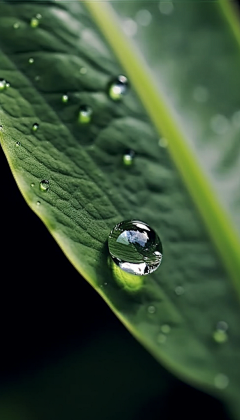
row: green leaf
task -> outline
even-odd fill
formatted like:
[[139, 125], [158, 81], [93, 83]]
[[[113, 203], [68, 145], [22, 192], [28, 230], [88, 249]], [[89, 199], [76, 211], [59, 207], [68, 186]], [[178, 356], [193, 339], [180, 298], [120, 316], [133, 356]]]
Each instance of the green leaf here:
[[[0, 3], [0, 41], [1, 77], [10, 82], [10, 88], [4, 87], [0, 93], [1, 143], [19, 188], [30, 206], [43, 221], [69, 259], [100, 294], [135, 337], [163, 364], [183, 379], [222, 397], [235, 413], [239, 414], [238, 393], [240, 378], [238, 370], [240, 333], [238, 328], [240, 319], [238, 294], [240, 289], [238, 160], [239, 156], [239, 48], [237, 40], [238, 28], [231, 11], [224, 3], [175, 3], [170, 14], [160, 8], [157, 2], [112, 2], [119, 19], [108, 2], [63, 2]], [[108, 262], [107, 235], [116, 223], [131, 218], [142, 220], [157, 230], [162, 240], [164, 252], [162, 267], [153, 274], [143, 278], [123, 275]], [[122, 100], [114, 102], [109, 95], [109, 85], [118, 75], [127, 73], [131, 87]], [[152, 21], [147, 27], [139, 25], [135, 40], [127, 39], [123, 32], [135, 27], [130, 19], [139, 19], [139, 10], [151, 11]], [[124, 165], [122, 158], [129, 148], [137, 153], [131, 166]], [[219, 321], [225, 321], [230, 328], [226, 331], [216, 330]], [[86, 117], [86, 109], [93, 111]]]

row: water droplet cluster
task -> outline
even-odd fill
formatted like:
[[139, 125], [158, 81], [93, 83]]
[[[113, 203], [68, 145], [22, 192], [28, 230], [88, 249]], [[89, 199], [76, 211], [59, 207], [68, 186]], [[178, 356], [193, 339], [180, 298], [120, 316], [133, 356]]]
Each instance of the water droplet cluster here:
[[145, 223], [140, 221], [133, 220], [129, 221], [124, 221], [116, 225], [111, 232], [108, 239], [108, 245], [110, 254], [115, 264], [128, 273], [136, 275], [146, 275], [152, 273], [160, 266], [162, 259], [162, 244], [156, 232]]

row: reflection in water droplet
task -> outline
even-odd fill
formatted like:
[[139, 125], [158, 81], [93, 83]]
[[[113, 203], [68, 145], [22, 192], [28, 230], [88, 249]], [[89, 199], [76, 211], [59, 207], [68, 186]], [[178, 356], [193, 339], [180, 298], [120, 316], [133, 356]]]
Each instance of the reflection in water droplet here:
[[34, 123], [32, 127], [32, 131], [36, 132], [38, 130], [39, 126], [39, 124], [38, 123]]
[[35, 183], [31, 183], [31, 187], [34, 187], [35, 185]]
[[160, 344], [161, 344], [165, 343], [167, 338], [166, 335], [160, 333], [157, 338], [157, 342]]
[[148, 313], [150, 314], [154, 314], [156, 312], [156, 308], [152, 305], [151, 304], [148, 308]]
[[240, 127], [240, 110], [238, 111], [237, 111], [233, 114], [232, 118], [232, 122], [235, 128], [239, 129]]
[[67, 96], [66, 94], [62, 96], [62, 101], [63, 103], [67, 103], [69, 98], [68, 99], [68, 94]]
[[13, 26], [14, 29], [18, 29], [20, 25], [18, 22], [15, 22]]
[[114, 100], [120, 100], [127, 91], [128, 89], [128, 79], [123, 75], [119, 75], [118, 77], [111, 82], [109, 89], [109, 96]]
[[136, 20], [137, 24], [141, 25], [142, 26], [148, 26], [150, 23], [152, 19], [152, 15], [151, 14], [148, 10], [144, 9], [140, 10], [136, 13]]
[[216, 375], [214, 379], [214, 383], [216, 387], [216, 388], [224, 390], [222, 389], [225, 389], [229, 384], [229, 380], [227, 376], [224, 374], [220, 373]]
[[128, 18], [123, 21], [122, 26], [123, 30], [127, 36], [131, 37], [135, 35], [137, 31], [137, 26], [136, 22], [132, 19]]
[[207, 101], [209, 97], [208, 89], [203, 86], [197, 86], [193, 91], [193, 96], [194, 100], [200, 103], [203, 103]]
[[175, 291], [176, 295], [180, 296], [181, 295], [184, 293], [184, 288], [181, 286], [177, 286], [175, 289]]
[[80, 107], [78, 119], [81, 124], [87, 124], [91, 121], [92, 115], [92, 108], [90, 106], [86, 105], [83, 105]]
[[48, 191], [49, 189], [49, 181], [45, 179], [46, 180], [42, 180], [39, 185], [40, 190], [44, 192]]
[[171, 327], [167, 324], [165, 324], [161, 326], [161, 329], [162, 333], [167, 334], [169, 334], [171, 330]]
[[133, 160], [135, 155], [134, 151], [130, 150], [124, 154], [123, 157], [123, 161], [124, 165], [129, 166], [131, 166], [133, 164]]
[[34, 63], [34, 59], [33, 58], [29, 58], [28, 62], [30, 63], [28, 64], [33, 64]]
[[0, 91], [4, 91], [5, 90], [7, 86], [6, 85], [7, 83], [5, 79], [0, 79]]
[[159, 9], [161, 13], [165, 15], [169, 15], [173, 12], [174, 8], [172, 1], [167, 1], [163, 0], [165, 1], [160, 1], [159, 5]]
[[81, 67], [79, 72], [81, 72], [79, 73], [83, 75], [87, 73], [87, 69], [85, 67]]
[[16, 143], [17, 148], [18, 147], [22, 144], [18, 141]]
[[228, 119], [223, 115], [219, 114], [217, 114], [211, 118], [210, 124], [213, 131], [217, 134], [222, 135], [226, 133], [229, 130], [230, 126]]
[[160, 266], [162, 259], [162, 244], [156, 232], [143, 222], [134, 220], [130, 221], [124, 221], [116, 225], [111, 232], [108, 239], [108, 245], [110, 254], [115, 264], [128, 273], [138, 275], [146, 275], [153, 272]]
[[168, 146], [168, 140], [166, 138], [162, 137], [163, 138], [160, 138], [158, 143], [160, 147], [165, 148]]

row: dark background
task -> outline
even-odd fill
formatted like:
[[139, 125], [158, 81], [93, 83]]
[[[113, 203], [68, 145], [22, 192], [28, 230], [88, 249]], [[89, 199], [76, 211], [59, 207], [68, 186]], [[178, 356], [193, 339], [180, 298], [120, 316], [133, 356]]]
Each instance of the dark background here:
[[183, 383], [164, 370], [129, 334], [107, 306], [92, 288], [77, 272], [68, 261], [42, 223], [27, 205], [19, 192], [2, 151], [0, 149], [1, 203], [1, 303], [0, 308], [1, 330], [0, 363], [0, 420], [53, 420], [98, 419], [151, 420], [159, 419], [170, 420], [180, 417], [186, 420], [215, 418], [221, 420], [230, 418], [221, 403], [212, 397]]

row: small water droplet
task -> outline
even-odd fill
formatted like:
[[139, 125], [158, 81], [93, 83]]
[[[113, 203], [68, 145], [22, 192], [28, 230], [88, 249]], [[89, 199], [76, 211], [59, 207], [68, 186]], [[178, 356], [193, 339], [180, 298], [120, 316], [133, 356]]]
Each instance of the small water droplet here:
[[216, 328], [214, 332], [213, 333], [213, 337], [214, 341], [220, 344], [224, 343], [228, 340], [228, 336], [227, 332], [228, 328], [228, 324], [224, 321], [219, 321], [216, 326]]
[[160, 138], [158, 143], [160, 147], [165, 148], [168, 146], [168, 140], [166, 138], [162, 137], [163, 138]]
[[122, 99], [123, 95], [126, 94], [126, 93], [128, 89], [128, 79], [123, 75], [119, 75], [118, 77], [111, 82], [109, 89], [109, 94], [110, 98], [114, 100], [118, 100]]
[[169, 334], [171, 330], [171, 327], [167, 324], [165, 324], [161, 326], [161, 329], [162, 333], [167, 334]]
[[159, 9], [161, 13], [165, 15], [169, 15], [173, 12], [174, 8], [172, 1], [167, 1], [163, 0], [165, 1], [160, 1], [159, 5]]
[[16, 143], [17, 148], [18, 147], [22, 144], [18, 141]]
[[[160, 265], [162, 260], [162, 244], [157, 234], [153, 229], [143, 222], [135, 220], [128, 221], [124, 221], [116, 225], [110, 233], [108, 240], [108, 245], [110, 254], [115, 264], [128, 273], [138, 275], [146, 275], [151, 273], [157, 269]], [[157, 255], [154, 253], [158, 251]]]
[[32, 127], [32, 131], [36, 132], [38, 130], [39, 126], [39, 124], [38, 123], [34, 123]]
[[79, 73], [83, 75], [87, 73], [87, 69], [85, 67], [81, 67], [79, 72], [81, 72]]
[[123, 21], [122, 26], [123, 30], [127, 36], [131, 37], [135, 35], [137, 31], [137, 25], [135, 21], [132, 19], [128, 18]]
[[32, 18], [30, 22], [30, 26], [33, 28], [37, 28], [39, 25], [39, 23], [40, 19], [36, 16]]
[[39, 12], [38, 14], [37, 12], [36, 17], [38, 20], [42, 19], [42, 16]]
[[35, 185], [35, 183], [31, 183], [31, 187], [34, 187]]
[[63, 103], [67, 103], [69, 98], [68, 99], [68, 94], [67, 96], [66, 94], [62, 96], [62, 101]]
[[203, 86], [196, 86], [193, 91], [193, 97], [196, 102], [203, 103], [207, 101], [209, 97], [209, 94], [207, 88]]
[[28, 64], [33, 64], [34, 63], [34, 59], [33, 58], [29, 58], [28, 62], [30, 63]]
[[154, 314], [156, 312], [156, 308], [152, 305], [151, 304], [148, 308], [148, 313], [150, 314]]
[[48, 191], [49, 189], [49, 181], [45, 179], [46, 180], [42, 180], [39, 185], [40, 190], [44, 192]]
[[152, 15], [151, 14], [148, 10], [144, 9], [140, 10], [136, 13], [136, 20], [137, 24], [141, 25], [142, 26], [148, 26], [150, 23], [152, 19]]
[[18, 29], [20, 25], [20, 23], [19, 22], [15, 22], [13, 25], [14, 30], [15, 29]]
[[6, 81], [6, 88], [9, 88], [10, 87], [10, 83]]
[[167, 338], [166, 335], [165, 335], [161, 333], [160, 333], [157, 338], [157, 342], [160, 344], [161, 344], [165, 343]]
[[36, 76], [35, 76], [34, 80], [38, 82], [40, 80], [40, 76], [38, 75]]
[[175, 289], [175, 291], [176, 295], [180, 296], [181, 295], [184, 293], [184, 288], [181, 286], [177, 286]]
[[5, 79], [0, 79], [0, 91], [4, 91], [7, 87], [7, 85], [6, 87], [7, 83]]
[[39, 201], [37, 201], [36, 205], [37, 203], [37, 206], [40, 206], [41, 202]]
[[223, 115], [219, 114], [215, 114], [211, 119], [210, 124], [213, 131], [217, 134], [222, 135], [226, 133], [229, 130], [230, 126], [228, 119]]
[[229, 379], [225, 374], [221, 373], [220, 373], [216, 375], [214, 379], [214, 383], [216, 388], [224, 390], [222, 389], [225, 389], [229, 384]]
[[130, 150], [124, 154], [123, 157], [123, 161], [124, 165], [129, 166], [131, 166], [133, 164], [133, 160], [135, 155], [135, 152], [131, 150]]
[[90, 106], [86, 105], [82, 105], [80, 108], [79, 112], [79, 116], [78, 119], [81, 124], [86, 124], [90, 123], [92, 116], [92, 108]]
[[4, 126], [0, 125], [0, 131], [3, 131], [3, 127]]

